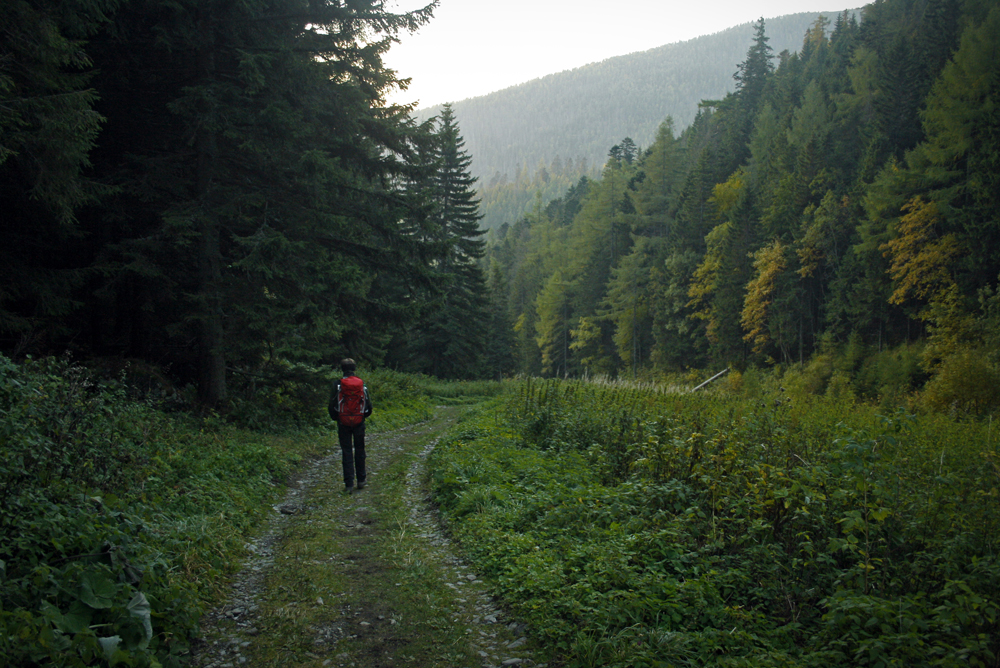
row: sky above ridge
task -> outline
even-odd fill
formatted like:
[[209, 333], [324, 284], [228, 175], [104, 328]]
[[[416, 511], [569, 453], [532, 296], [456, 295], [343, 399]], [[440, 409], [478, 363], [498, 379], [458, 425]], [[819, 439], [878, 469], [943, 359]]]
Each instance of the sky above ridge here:
[[[418, 108], [475, 97], [551, 74], [610, 58], [718, 32], [737, 25], [798, 12], [829, 11], [831, 20], [842, 10], [861, 3], [838, 4], [837, 0], [705, 0], [680, 2], [664, 0], [620, 0], [599, 2], [583, 0], [441, 0], [433, 19], [414, 35], [404, 35], [385, 57], [385, 62], [403, 78], [413, 79], [408, 90], [394, 93], [389, 99], [399, 103], [419, 102]], [[409, 11], [426, 5], [422, 0], [387, 0], [386, 7], [391, 11]]]

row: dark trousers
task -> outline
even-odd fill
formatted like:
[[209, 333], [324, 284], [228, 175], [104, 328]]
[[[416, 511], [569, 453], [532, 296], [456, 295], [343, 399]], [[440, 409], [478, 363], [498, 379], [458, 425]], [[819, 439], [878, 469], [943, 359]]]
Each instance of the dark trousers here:
[[338, 423], [338, 435], [341, 448], [344, 478], [345, 485], [353, 486], [356, 477], [358, 482], [363, 483], [366, 479], [366, 472], [365, 463], [366, 459], [365, 448], [365, 424], [363, 422], [356, 426], [348, 426]]

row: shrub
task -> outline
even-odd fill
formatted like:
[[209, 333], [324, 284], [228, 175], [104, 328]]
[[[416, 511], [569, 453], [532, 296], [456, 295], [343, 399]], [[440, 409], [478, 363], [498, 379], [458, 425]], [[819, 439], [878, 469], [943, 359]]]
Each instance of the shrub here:
[[[57, 358], [16, 365], [0, 355], [0, 542], [0, 652], [5, 666], [66, 665], [180, 666], [204, 605], [222, 584], [221, 575], [233, 567], [244, 546], [240, 535], [262, 517], [275, 490], [274, 481], [284, 477], [305, 447], [293, 442], [244, 432], [218, 419], [198, 420], [179, 414], [169, 416], [130, 400], [122, 385], [97, 381], [84, 369]], [[317, 448], [316, 439], [308, 439], [309, 447]]]
[[391, 429], [430, 417], [433, 407], [420, 383], [421, 377], [385, 369], [374, 369], [361, 374], [368, 386], [375, 409], [372, 416], [367, 421], [371, 429], [376, 430]]
[[791, 370], [784, 375], [783, 382], [794, 395], [812, 394], [816, 395], [825, 393], [830, 379], [835, 374], [834, 355], [830, 353], [819, 353], [812, 358], [799, 371]]
[[866, 358], [856, 373], [854, 379], [854, 385], [859, 395], [867, 399], [879, 401], [883, 407], [892, 408], [903, 404], [907, 396], [916, 390], [927, 380], [928, 376], [922, 365], [922, 344], [904, 344], [898, 347], [873, 354]]
[[329, 371], [304, 365], [275, 363], [262, 372], [236, 372], [232, 374], [229, 407], [225, 414], [227, 421], [242, 428], [277, 433], [313, 428], [330, 424], [327, 412], [331, 378]]
[[836, 403], [852, 404], [855, 399], [854, 390], [849, 377], [840, 372], [836, 372], [831, 375], [828, 381], [825, 394], [827, 398]]
[[920, 398], [920, 403], [930, 410], [978, 416], [993, 412], [1000, 408], [1000, 369], [989, 363], [988, 358], [984, 351], [976, 350], [963, 350], [949, 356], [942, 361], [935, 374], [925, 386]]

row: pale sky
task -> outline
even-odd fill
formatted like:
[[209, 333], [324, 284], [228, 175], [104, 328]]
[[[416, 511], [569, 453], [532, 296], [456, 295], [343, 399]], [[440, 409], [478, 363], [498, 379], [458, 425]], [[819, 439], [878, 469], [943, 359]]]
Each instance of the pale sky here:
[[[829, 12], [831, 20], [845, 8], [862, 6], [863, 2], [847, 3], [841, 0], [616, 0], [441, 0], [433, 19], [417, 33], [406, 36], [385, 55], [385, 62], [403, 78], [412, 78], [409, 90], [391, 96], [392, 101], [403, 103], [418, 101], [420, 108], [475, 97], [544, 76], [613, 57], [714, 33], [739, 24], [800, 12]], [[386, 9], [399, 12], [424, 6], [427, 2], [419, 0], [388, 0]]]

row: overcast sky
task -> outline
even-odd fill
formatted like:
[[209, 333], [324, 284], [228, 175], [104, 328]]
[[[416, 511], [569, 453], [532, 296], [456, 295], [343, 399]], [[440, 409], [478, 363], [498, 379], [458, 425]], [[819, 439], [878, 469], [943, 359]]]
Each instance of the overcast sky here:
[[[835, 13], [864, 3], [836, 0], [592, 0], [441, 0], [433, 19], [417, 33], [405, 36], [385, 57], [387, 65], [412, 81], [409, 90], [391, 97], [398, 103], [418, 101], [420, 108], [479, 96], [550, 74], [613, 57], [710, 34], [740, 24], [798, 12], [819, 11]], [[425, 0], [388, 0], [387, 9], [403, 12], [426, 5]]]

